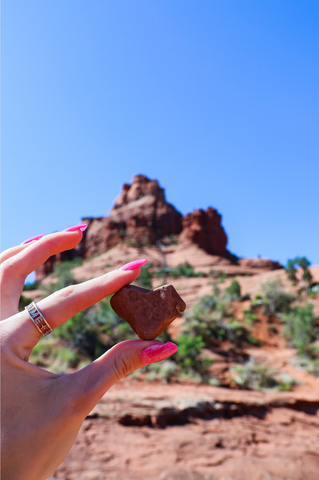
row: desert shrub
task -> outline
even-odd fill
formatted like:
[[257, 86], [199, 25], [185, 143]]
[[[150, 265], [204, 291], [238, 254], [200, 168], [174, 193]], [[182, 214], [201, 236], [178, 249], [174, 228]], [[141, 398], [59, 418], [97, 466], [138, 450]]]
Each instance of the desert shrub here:
[[[161, 380], [165, 382], [184, 380], [190, 380], [202, 383], [206, 383], [217, 384], [216, 379], [211, 378], [209, 374], [209, 368], [213, 361], [202, 355], [202, 350], [204, 343], [200, 336], [194, 337], [186, 335], [180, 335], [175, 341], [178, 346], [178, 351], [168, 360], [154, 364], [149, 365], [141, 368], [139, 372], [134, 372], [131, 377], [138, 379], [146, 373], [145, 380], [150, 381]], [[166, 339], [161, 338], [162, 342]]]
[[59, 338], [68, 342], [74, 348], [78, 350], [81, 354], [86, 356], [93, 360], [117, 343], [127, 339], [136, 337], [129, 325], [114, 312], [110, 305], [109, 300], [104, 300], [93, 307], [78, 313], [67, 322], [54, 330], [54, 335]]
[[239, 300], [241, 297], [241, 288], [239, 283], [237, 280], [233, 280], [230, 286], [226, 288], [226, 291], [232, 300]]
[[248, 324], [250, 328], [253, 324], [255, 322], [258, 320], [258, 315], [251, 310], [249, 309], [244, 311], [244, 319], [247, 324]]
[[204, 277], [206, 276], [204, 272], [195, 272], [193, 267], [192, 267], [187, 261], [182, 264], [180, 264], [176, 267], [172, 269], [170, 269], [169, 274], [172, 278], [187, 277], [187, 278], [194, 277]]
[[213, 270], [212, 268], [209, 272], [209, 277], [214, 279], [215, 280], [219, 282], [217, 283], [222, 283], [223, 281], [227, 279], [227, 275], [222, 271], [218, 270]]
[[182, 333], [188, 335], [195, 337], [200, 336], [206, 347], [210, 347], [213, 341], [223, 341], [228, 340], [236, 346], [240, 346], [246, 343], [255, 343], [255, 339], [250, 336], [250, 326], [234, 319], [231, 303], [231, 299], [228, 293], [220, 294], [215, 284], [214, 294], [204, 296], [199, 303], [195, 304], [191, 312], [186, 314], [185, 322], [182, 327]]
[[275, 371], [265, 364], [259, 362], [252, 358], [250, 358], [248, 362], [242, 365], [236, 365], [229, 370], [233, 373], [233, 380], [238, 388], [250, 390], [262, 390], [275, 387], [279, 384], [275, 379]]
[[[169, 359], [153, 364], [149, 365], [140, 369], [141, 373], [146, 372], [145, 381], [162, 381], [163, 383], [167, 383], [171, 381], [177, 374], [177, 370], [178, 368], [176, 362]], [[140, 372], [134, 372], [132, 375], [133, 378], [139, 378]]]
[[308, 373], [312, 374], [318, 377], [319, 377], [319, 359], [314, 359], [308, 361], [307, 369]]
[[319, 337], [319, 327], [316, 322], [316, 317], [313, 312], [313, 305], [308, 303], [304, 306], [298, 306], [287, 314], [282, 316], [282, 319], [284, 323], [283, 335], [290, 341], [291, 345], [298, 349], [299, 354], [306, 354], [309, 349], [310, 344]]
[[293, 363], [298, 367], [302, 369], [307, 371], [309, 373], [318, 377], [319, 377], [319, 358], [311, 358], [307, 355], [305, 356], [300, 356], [295, 359], [294, 359]]
[[197, 368], [198, 363], [200, 354], [202, 349], [205, 345], [201, 336], [194, 337], [186, 335], [180, 335], [177, 340], [178, 350], [175, 355], [175, 359], [177, 364], [184, 368], [188, 368], [192, 369]]
[[77, 366], [80, 357], [78, 352], [74, 349], [68, 346], [59, 344], [58, 340], [53, 337], [44, 337], [46, 338], [41, 338], [37, 345], [33, 348], [30, 358], [30, 362], [38, 366], [45, 368], [53, 373], [60, 374], [67, 373], [69, 369]]
[[283, 372], [275, 375], [275, 379], [277, 383], [277, 388], [281, 391], [291, 391], [296, 384], [297, 386], [297, 383], [295, 379], [289, 374]]
[[262, 292], [259, 298], [259, 304], [263, 305], [264, 312], [267, 314], [271, 314], [287, 312], [291, 309], [291, 303], [295, 300], [295, 296], [289, 293], [282, 289], [282, 285], [280, 279], [278, 278], [273, 280], [270, 280], [261, 285]]
[[72, 348], [74, 348], [83, 355], [93, 360], [105, 351], [105, 347], [99, 339], [99, 332], [98, 325], [95, 324], [93, 315], [91, 313], [89, 308], [75, 315], [67, 322], [54, 330], [54, 336], [63, 340]]

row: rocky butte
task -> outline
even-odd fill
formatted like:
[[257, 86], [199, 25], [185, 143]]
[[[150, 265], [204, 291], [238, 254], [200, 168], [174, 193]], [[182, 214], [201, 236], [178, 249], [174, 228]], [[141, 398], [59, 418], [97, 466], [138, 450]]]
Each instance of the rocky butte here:
[[[170, 241], [174, 236], [174, 241], [181, 243], [193, 243], [209, 254], [226, 258], [234, 264], [238, 264], [238, 258], [227, 250], [227, 236], [221, 224], [221, 216], [216, 209], [210, 207], [205, 211], [200, 209], [183, 216], [174, 206], [166, 201], [164, 189], [160, 187], [157, 180], [152, 180], [143, 175], [135, 175], [132, 184], [124, 184], [119, 197], [115, 200], [114, 205], [108, 217], [91, 218], [83, 218], [82, 222], [88, 224], [88, 228], [84, 233], [82, 243], [72, 251], [62, 253], [49, 259], [37, 272], [37, 278], [40, 279], [52, 272], [53, 266], [56, 261], [70, 260], [76, 256], [87, 259], [100, 254], [117, 245], [125, 242], [137, 247], [155, 245], [159, 241], [164, 243]], [[264, 266], [270, 270], [282, 267], [276, 262], [260, 259], [251, 259], [250, 263], [256, 261], [260, 263], [269, 262]]]

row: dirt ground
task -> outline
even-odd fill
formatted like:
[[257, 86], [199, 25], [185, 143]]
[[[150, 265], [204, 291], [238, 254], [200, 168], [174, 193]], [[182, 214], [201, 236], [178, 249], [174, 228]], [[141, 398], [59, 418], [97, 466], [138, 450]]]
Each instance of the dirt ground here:
[[[301, 393], [264, 394], [260, 392], [237, 391], [207, 386], [150, 384], [125, 380], [112, 388], [84, 422], [75, 444], [67, 457], [50, 479], [81, 480], [288, 480], [319, 480], [319, 397], [316, 389], [302, 401]], [[171, 415], [173, 410], [180, 412], [191, 401], [193, 402], [188, 419], [177, 424], [181, 417]], [[207, 400], [215, 406], [210, 418], [196, 414]], [[155, 421], [166, 413], [166, 424]], [[154, 419], [147, 426], [143, 420], [147, 416]], [[218, 408], [225, 413], [218, 415]]]
[[135, 480], [139, 479], [160, 480], [280, 480], [318, 480], [319, 470], [319, 417], [311, 418], [307, 414], [286, 409], [277, 409], [261, 420], [252, 416], [248, 416], [230, 419], [198, 420], [192, 424], [157, 429], [146, 427], [125, 427], [114, 421], [97, 418], [85, 420], [74, 447], [52, 478], [87, 480]]

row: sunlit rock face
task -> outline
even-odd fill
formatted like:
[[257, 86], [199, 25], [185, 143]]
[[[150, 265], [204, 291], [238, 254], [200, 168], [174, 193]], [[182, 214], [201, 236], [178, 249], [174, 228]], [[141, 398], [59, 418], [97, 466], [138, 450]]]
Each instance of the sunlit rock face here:
[[49, 259], [36, 273], [39, 280], [51, 272], [56, 261], [70, 260], [76, 256], [87, 259], [100, 254], [119, 244], [126, 243], [136, 247], [156, 245], [158, 240], [164, 242], [173, 237], [175, 242], [186, 244], [191, 243], [197, 245], [211, 255], [218, 255], [232, 259], [236, 258], [227, 252], [227, 236], [221, 224], [221, 215], [210, 206], [206, 211], [198, 210], [184, 216], [171, 204], [166, 201], [164, 189], [160, 187], [157, 180], [152, 180], [143, 175], [135, 175], [132, 184], [124, 184], [121, 192], [114, 204], [108, 217], [90, 218], [83, 218], [82, 222], [89, 225], [83, 235], [83, 240], [74, 250], [62, 253]]
[[109, 216], [104, 218], [84, 219], [82, 221], [89, 224], [85, 237], [84, 256], [89, 257], [94, 254], [100, 253], [116, 245], [120, 242], [128, 242], [134, 245], [151, 245], [156, 244], [156, 241], [168, 236], [179, 234], [182, 230], [182, 215], [176, 210], [174, 206], [168, 203], [165, 198], [164, 189], [159, 186], [157, 180], [151, 180], [142, 175], [135, 175], [132, 185], [124, 184], [122, 188], [122, 192], [116, 200]]

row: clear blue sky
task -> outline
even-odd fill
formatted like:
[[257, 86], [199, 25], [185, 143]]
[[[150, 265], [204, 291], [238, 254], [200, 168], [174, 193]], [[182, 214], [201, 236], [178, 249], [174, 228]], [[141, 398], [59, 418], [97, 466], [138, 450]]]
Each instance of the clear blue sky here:
[[284, 262], [295, 255], [305, 255], [314, 265], [319, 263], [319, 0], [55, 0], [2, 0], [2, 250], [37, 234], [57, 231], [78, 223], [83, 216], [107, 216], [124, 182], [130, 183], [134, 174], [139, 173], [158, 179], [169, 201], [184, 214], [213, 205], [222, 215], [230, 250], [237, 255], [248, 257], [259, 255]]

